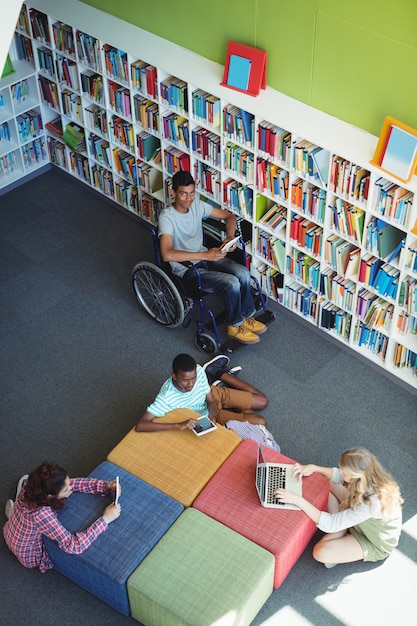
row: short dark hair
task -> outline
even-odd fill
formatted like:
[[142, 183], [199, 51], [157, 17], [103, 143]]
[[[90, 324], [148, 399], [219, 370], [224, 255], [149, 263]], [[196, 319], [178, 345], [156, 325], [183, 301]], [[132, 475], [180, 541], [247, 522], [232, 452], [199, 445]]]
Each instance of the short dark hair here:
[[175, 173], [172, 178], [172, 190], [177, 191], [180, 186], [184, 186], [195, 185], [195, 181], [193, 177], [189, 171], [182, 171], [182, 170]]
[[189, 372], [193, 371], [196, 367], [196, 362], [194, 358], [187, 354], [183, 353], [177, 355], [173, 360], [172, 367], [172, 371], [176, 376], [180, 371], [185, 372]]

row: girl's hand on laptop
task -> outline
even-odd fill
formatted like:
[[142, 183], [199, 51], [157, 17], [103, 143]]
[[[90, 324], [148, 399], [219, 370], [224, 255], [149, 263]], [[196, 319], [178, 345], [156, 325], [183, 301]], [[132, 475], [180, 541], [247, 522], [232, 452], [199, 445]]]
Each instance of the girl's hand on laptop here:
[[310, 476], [315, 470], [316, 465], [310, 464], [306, 465], [302, 465], [298, 463], [294, 464], [294, 465], [292, 473], [293, 477], [297, 478], [300, 480], [305, 476]]
[[279, 502], [290, 504], [299, 505], [300, 500], [301, 496], [289, 490], [279, 488], [274, 491], [274, 495]]

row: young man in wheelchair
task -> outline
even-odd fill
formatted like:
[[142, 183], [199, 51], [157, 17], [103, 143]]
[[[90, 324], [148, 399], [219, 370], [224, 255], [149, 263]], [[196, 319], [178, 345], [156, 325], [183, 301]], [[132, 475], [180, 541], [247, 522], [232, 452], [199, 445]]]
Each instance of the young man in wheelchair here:
[[[236, 218], [231, 212], [214, 207], [207, 203], [195, 198], [195, 181], [189, 172], [181, 171], [174, 174], [172, 178], [173, 200], [172, 206], [163, 209], [159, 216], [158, 224], [161, 256], [164, 261], [169, 262], [174, 273], [186, 280], [193, 280], [195, 274], [192, 269], [188, 269], [183, 263], [190, 262], [197, 264], [201, 277], [202, 288], [205, 292], [222, 294], [226, 320], [228, 336], [243, 344], [254, 344], [260, 341], [259, 335], [267, 330], [267, 326], [254, 318], [256, 309], [251, 292], [251, 278], [247, 268], [227, 257], [228, 252], [233, 252], [235, 245], [227, 251], [223, 249], [225, 244], [235, 238]], [[208, 216], [225, 221], [226, 237], [221, 246], [208, 249], [204, 246], [202, 220]]]

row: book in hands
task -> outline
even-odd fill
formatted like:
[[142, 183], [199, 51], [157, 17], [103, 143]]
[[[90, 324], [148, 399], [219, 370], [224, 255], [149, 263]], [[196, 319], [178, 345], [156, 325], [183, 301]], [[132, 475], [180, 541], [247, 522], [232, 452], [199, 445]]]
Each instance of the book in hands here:
[[197, 422], [194, 426], [192, 430], [197, 436], [201, 436], [213, 431], [217, 429], [217, 425], [213, 422], [206, 416], [202, 416], [196, 420]]
[[240, 236], [238, 236], [224, 244], [221, 248], [222, 251], [226, 252], [236, 245], [238, 242], [240, 238]]

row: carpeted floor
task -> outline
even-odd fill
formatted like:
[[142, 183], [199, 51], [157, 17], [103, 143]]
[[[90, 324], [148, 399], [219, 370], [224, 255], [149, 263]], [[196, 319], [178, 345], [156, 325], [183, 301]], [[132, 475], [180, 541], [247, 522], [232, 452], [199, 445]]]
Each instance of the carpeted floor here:
[[[140, 311], [131, 286], [131, 271], [136, 261], [153, 257], [148, 231], [136, 220], [115, 209], [105, 199], [56, 169], [52, 170], [0, 198], [2, 271], [0, 277], [1, 355], [1, 424], [0, 491], [3, 501], [13, 496], [17, 479], [46, 459], [56, 459], [72, 476], [88, 474], [124, 436], [170, 374], [172, 358], [179, 352], [189, 352], [202, 364], [206, 358], [194, 346], [194, 328], [162, 329]], [[383, 564], [350, 564], [327, 570], [312, 560], [310, 545], [279, 590], [275, 591], [253, 623], [257, 626], [362, 626], [366, 624], [414, 626], [417, 607], [417, 493], [415, 488], [416, 428], [416, 395], [367, 364], [279, 306], [270, 305], [277, 317], [257, 346], [243, 348], [232, 355], [232, 364], [242, 364], [242, 376], [268, 394], [270, 402], [264, 414], [284, 453], [300, 461], [336, 465], [341, 450], [358, 445], [369, 447], [400, 482], [405, 499], [404, 530], [398, 550]], [[0, 620], [4, 626], [57, 626], [113, 626], [135, 624], [52, 570], [44, 575], [22, 568], [1, 541], [2, 574]]]

